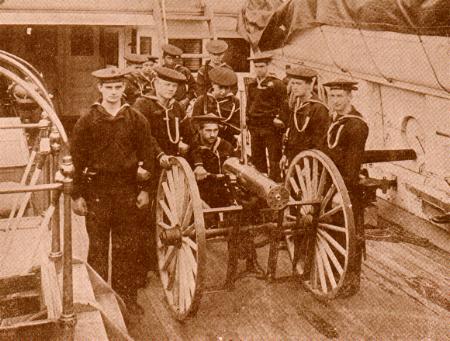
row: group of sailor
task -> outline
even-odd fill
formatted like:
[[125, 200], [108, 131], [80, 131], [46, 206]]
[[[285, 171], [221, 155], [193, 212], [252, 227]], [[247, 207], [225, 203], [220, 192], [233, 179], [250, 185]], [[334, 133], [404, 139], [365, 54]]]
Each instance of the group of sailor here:
[[[127, 56], [128, 65], [126, 69], [110, 68], [94, 71], [93, 76], [98, 79], [98, 87], [101, 97], [77, 122], [72, 133], [70, 148], [75, 168], [73, 196], [75, 213], [86, 216], [86, 226], [90, 241], [88, 261], [104, 279], [108, 279], [108, 251], [111, 234], [112, 254], [112, 286], [122, 297], [132, 313], [142, 314], [143, 310], [137, 302], [137, 290], [145, 285], [147, 271], [156, 269], [153, 220], [155, 195], [161, 170], [171, 166], [170, 157], [177, 155], [185, 157], [190, 163], [198, 182], [201, 196], [207, 205], [215, 207], [224, 206], [223, 186], [218, 186], [207, 175], [221, 173], [223, 161], [239, 152], [238, 139], [240, 132], [240, 101], [236, 96], [238, 80], [235, 72], [222, 60], [228, 48], [225, 41], [215, 40], [206, 44], [211, 60], [201, 67], [195, 80], [190, 71], [178, 62], [183, 51], [174, 45], [164, 45], [161, 65], [156, 64], [157, 57]], [[287, 70], [288, 85], [268, 73], [271, 55], [259, 53], [251, 57], [256, 75], [246, 83], [247, 103], [247, 122], [251, 137], [251, 163], [260, 171], [280, 183], [282, 171], [298, 152], [312, 148], [322, 150], [333, 159], [341, 171], [348, 186], [356, 186], [368, 129], [361, 116], [351, 104], [352, 91], [356, 89], [356, 82], [339, 80], [324, 84], [329, 88], [329, 100], [332, 111], [312, 92], [317, 73], [312, 69], [293, 67]], [[188, 117], [186, 110], [193, 101], [192, 116]]]

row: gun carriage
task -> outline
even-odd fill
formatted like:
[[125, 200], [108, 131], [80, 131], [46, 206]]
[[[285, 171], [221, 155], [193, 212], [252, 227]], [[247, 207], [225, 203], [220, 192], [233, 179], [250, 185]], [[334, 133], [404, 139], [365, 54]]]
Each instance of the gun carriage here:
[[[225, 288], [232, 290], [236, 277], [240, 246], [248, 231], [265, 231], [268, 236], [269, 249], [264, 278], [270, 281], [275, 279], [280, 242], [285, 241], [292, 266], [293, 272], [310, 292], [319, 299], [332, 299], [338, 296], [346, 296], [359, 289], [362, 255], [365, 249], [364, 234], [364, 208], [376, 200], [375, 191], [380, 188], [384, 191], [396, 185], [396, 180], [374, 179], [362, 175], [357, 192], [352, 195], [359, 205], [352, 205], [348, 190], [338, 169], [328, 156], [317, 150], [307, 150], [297, 155], [292, 161], [286, 174], [284, 184], [278, 184], [238, 158], [228, 158], [223, 165], [224, 174], [211, 176], [222, 177], [233, 196], [234, 204], [224, 207], [208, 207], [201, 199], [193, 171], [182, 157], [171, 158], [171, 168], [163, 170], [158, 186], [156, 202], [156, 229], [157, 249], [160, 277], [169, 306], [176, 319], [182, 320], [196, 313], [205, 288], [205, 270], [207, 265], [206, 244], [209, 240], [222, 236], [228, 241], [228, 259]], [[364, 163], [409, 160], [414, 160], [416, 156], [413, 150], [372, 150], [365, 153]], [[245, 208], [246, 204], [237, 193], [242, 190], [252, 194], [265, 204], [258, 210]], [[219, 216], [218, 222], [210, 219], [211, 215]]]

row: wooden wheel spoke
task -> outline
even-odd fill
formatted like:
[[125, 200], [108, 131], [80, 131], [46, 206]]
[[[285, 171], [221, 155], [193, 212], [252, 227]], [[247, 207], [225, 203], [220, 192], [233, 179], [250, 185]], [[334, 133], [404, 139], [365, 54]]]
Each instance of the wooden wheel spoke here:
[[343, 206], [341, 205], [339, 205], [335, 207], [319, 216], [319, 220], [321, 220], [326, 219], [343, 210]]
[[185, 296], [189, 296], [189, 292], [186, 291], [186, 289], [189, 291], [187, 280], [186, 272], [186, 268], [184, 260], [183, 253], [182, 249], [180, 249], [178, 260], [179, 264], [179, 307], [181, 312], [184, 313], [186, 310], [186, 305], [187, 297]]
[[163, 190], [169, 206], [170, 210], [172, 213], [174, 218], [176, 218], [178, 217], [177, 210], [175, 193], [169, 189], [169, 187], [166, 182], [163, 182], [162, 184]]
[[175, 226], [177, 222], [176, 218], [173, 215], [166, 203], [163, 199], [160, 199], [159, 202], [160, 205], [168, 219], [169, 219], [172, 226]]
[[170, 246], [169, 245], [168, 250], [165, 255], [165, 257], [162, 261], [163, 264], [161, 268], [162, 271], [167, 271], [168, 268], [177, 253], [177, 248], [174, 247], [174, 246]]
[[303, 172], [305, 180], [306, 187], [308, 194], [308, 198], [312, 198], [314, 196], [314, 192], [312, 186], [311, 175], [311, 171], [309, 158], [306, 157], [304, 160], [304, 167]]
[[175, 269], [176, 267], [175, 275], [173, 291], [172, 290], [173, 296], [173, 302], [178, 306], [178, 310], [179, 310], [180, 296], [180, 265], [179, 258], [178, 256], [175, 263], [176, 263]]
[[188, 261], [187, 254], [187, 253], [191, 251], [186, 249], [182, 247], [180, 250], [182, 254], [180, 258], [180, 260], [182, 267], [183, 278], [184, 280], [182, 284], [184, 295], [184, 303], [185, 309], [189, 308], [192, 302], [192, 298], [191, 283], [195, 283], [195, 281], [192, 269]]
[[173, 261], [175, 262], [172, 262], [168, 272], [168, 280], [166, 290], [171, 291], [173, 291], [176, 280], [177, 268], [177, 260]]
[[320, 284], [323, 292], [328, 293], [327, 286], [324, 270], [324, 267], [322, 262], [322, 258], [320, 256], [319, 251], [317, 246], [316, 244], [315, 251], [315, 255], [316, 267], [318, 271], [319, 274]]
[[312, 197], [316, 197], [317, 195], [318, 186], [319, 176], [319, 168], [318, 161], [315, 157], [313, 160], [312, 177]]
[[197, 244], [189, 237], [182, 237], [183, 242], [184, 242], [191, 248], [196, 251], [197, 251]]
[[345, 233], [348, 231], [343, 227], [331, 224], [323, 223], [319, 222], [318, 225], [318, 226], [323, 228], [326, 229], [335, 231], [343, 233]]
[[296, 163], [295, 168], [296, 174], [299, 182], [303, 198], [305, 199], [309, 198], [307, 197], [308, 195], [306, 186], [302, 173], [302, 171], [299, 165], [297, 164]]
[[327, 179], [328, 172], [326, 168], [324, 167], [323, 166], [322, 171], [320, 177], [320, 178], [317, 191], [317, 198], [320, 198], [322, 195], [325, 188], [326, 183]]
[[334, 184], [331, 184], [321, 204], [320, 212], [322, 215], [324, 211], [329, 202], [334, 194], [336, 190], [336, 188]]
[[298, 195], [300, 191], [300, 190], [294, 178], [292, 177], [291, 176], [289, 180], [291, 185], [291, 186], [296, 195], [298, 196]]
[[347, 253], [345, 249], [332, 237], [326, 232], [324, 230], [320, 229], [318, 231], [330, 244], [334, 246], [334, 247], [340, 254], [346, 258], [347, 257]]
[[159, 226], [164, 229], [170, 229], [174, 227], [170, 226], [162, 221], [159, 221], [158, 223], [158, 227]]
[[343, 269], [341, 265], [334, 254], [327, 242], [323, 239], [323, 237], [319, 235], [319, 243], [323, 248], [332, 262], [336, 270], [338, 271], [339, 275], [342, 275], [343, 273]]
[[197, 262], [194, 256], [190, 247], [185, 244], [183, 244], [182, 249], [183, 247], [186, 255], [187, 262], [191, 268], [192, 272], [194, 276], [197, 276]]
[[329, 262], [327, 254], [322, 245], [319, 242], [318, 247], [322, 261], [324, 265], [325, 271], [333, 289], [337, 288], [337, 284], [332, 270]]
[[191, 220], [193, 213], [193, 209], [192, 200], [189, 200], [189, 201], [186, 207], [186, 210], [182, 219], [181, 224], [182, 229], [183, 229], [187, 228]]
[[188, 236], [193, 232], [195, 228], [195, 224], [193, 222], [192, 224], [188, 226], [182, 231], [182, 235], [184, 236]]

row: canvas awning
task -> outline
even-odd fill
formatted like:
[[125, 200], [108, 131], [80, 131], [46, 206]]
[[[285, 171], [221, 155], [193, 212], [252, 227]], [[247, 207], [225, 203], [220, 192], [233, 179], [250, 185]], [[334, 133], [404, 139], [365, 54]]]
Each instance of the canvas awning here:
[[13, 10], [9, 11], [0, 11], [0, 25], [92, 25], [125, 26], [129, 25], [134, 26], [148, 25], [152, 26], [155, 25], [154, 19], [152, 13], [136, 12], [116, 12], [112, 13], [108, 12], [77, 11], [69, 11], [65, 12], [55, 11], [36, 11]]
[[351, 1], [341, 0], [290, 0], [284, 2], [280, 0], [248, 0], [246, 6], [242, 9], [240, 31], [247, 37], [254, 47], [258, 46], [262, 50], [268, 50], [277, 48], [288, 42], [293, 33], [323, 25], [367, 30], [372, 31], [387, 31], [411, 34], [439, 36], [447, 37], [450, 33], [450, 11], [448, 7], [448, 0], [418, 0], [414, 1], [404, 0], [355, 0]]

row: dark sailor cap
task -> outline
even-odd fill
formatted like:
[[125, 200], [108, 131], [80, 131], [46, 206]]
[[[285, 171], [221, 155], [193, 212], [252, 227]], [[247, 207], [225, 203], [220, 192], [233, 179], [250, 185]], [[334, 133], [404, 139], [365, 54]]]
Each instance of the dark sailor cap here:
[[147, 56], [135, 54], [129, 54], [125, 55], [124, 59], [130, 63], [135, 64], [142, 64], [148, 60], [147, 57]]
[[158, 60], [158, 56], [152, 55], [148, 55], [146, 56], [147, 58], [146, 62], [147, 61], [151, 61], [156, 62]]
[[110, 67], [108, 68], [100, 69], [93, 72], [91, 74], [102, 82], [118, 82], [123, 80], [125, 75], [129, 73], [128, 69], [120, 69], [116, 67]]
[[247, 59], [247, 60], [252, 61], [256, 63], [259, 62], [270, 62], [272, 59], [273, 55], [268, 53], [262, 52], [257, 52], [252, 56], [248, 58]]
[[175, 70], [165, 67], [159, 66], [157, 66], [152, 69], [157, 73], [157, 77], [167, 81], [179, 83], [185, 82], [187, 80], [186, 79], [185, 75]]
[[235, 72], [229, 68], [225, 67], [218, 67], [209, 71], [208, 75], [211, 82], [222, 86], [232, 86], [236, 84], [238, 80]]
[[221, 54], [225, 52], [228, 48], [228, 44], [225, 41], [221, 40], [210, 40], [206, 45], [206, 50], [211, 53], [214, 54]]
[[286, 68], [286, 73], [287, 77], [292, 78], [300, 79], [309, 81], [310, 80], [318, 75], [316, 71], [315, 70], [304, 67], [291, 67], [287, 69]]
[[336, 79], [330, 82], [324, 83], [323, 85], [330, 88], [331, 89], [345, 90], [349, 91], [358, 89], [357, 85], [358, 83], [357, 82], [344, 79], [340, 78], [341, 79]]
[[176, 46], [169, 44], [164, 44], [162, 47], [163, 52], [166, 54], [173, 56], [181, 56], [183, 52], [184, 51]]
[[192, 116], [192, 119], [193, 123], [197, 124], [214, 123], [220, 124], [222, 123], [224, 119], [212, 113], [209, 113], [205, 115]]

